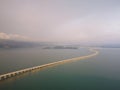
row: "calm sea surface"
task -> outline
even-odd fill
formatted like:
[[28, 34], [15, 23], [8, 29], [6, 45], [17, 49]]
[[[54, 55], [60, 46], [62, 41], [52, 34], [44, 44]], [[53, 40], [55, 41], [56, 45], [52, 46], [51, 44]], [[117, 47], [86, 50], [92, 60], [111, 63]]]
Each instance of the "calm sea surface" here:
[[[98, 50], [101, 52], [96, 56], [88, 59], [67, 63], [54, 66], [45, 68], [41, 70], [37, 70], [14, 77], [4, 81], [0, 81], [0, 90], [120, 90], [120, 48], [106, 48]], [[90, 54], [91, 52], [88, 51], [88, 49], [82, 48], [73, 50], [55, 49], [51, 49], [31, 48], [25, 48], [23, 49], [0, 49], [0, 74], [3, 74], [9, 72], [26, 68], [38, 65], [40, 65], [56, 61], [77, 57]]]

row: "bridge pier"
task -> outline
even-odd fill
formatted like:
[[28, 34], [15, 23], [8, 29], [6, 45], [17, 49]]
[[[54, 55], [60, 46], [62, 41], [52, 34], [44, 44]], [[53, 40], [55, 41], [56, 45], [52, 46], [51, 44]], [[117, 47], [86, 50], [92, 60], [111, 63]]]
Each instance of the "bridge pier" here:
[[55, 62], [42, 65], [34, 67], [21, 70], [9, 73], [1, 75], [0, 76], [0, 81], [3, 80], [7, 79], [8, 78], [13, 77], [20, 74], [27, 72], [31, 72], [33, 70], [43, 68], [45, 67], [54, 65], [67, 62], [81, 60], [82, 59], [86, 59], [94, 56], [98, 54], [98, 51], [91, 49], [89, 50], [95, 53], [88, 55], [75, 58], [64, 60]]

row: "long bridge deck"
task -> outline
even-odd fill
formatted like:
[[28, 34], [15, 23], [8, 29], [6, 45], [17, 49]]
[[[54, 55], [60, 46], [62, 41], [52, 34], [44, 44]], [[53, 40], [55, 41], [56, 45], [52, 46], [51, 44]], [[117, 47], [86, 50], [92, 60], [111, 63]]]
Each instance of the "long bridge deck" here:
[[26, 72], [29, 72], [33, 70], [40, 69], [45, 67], [54, 65], [66, 62], [77, 61], [77, 60], [86, 59], [94, 56], [98, 54], [99, 52], [97, 50], [89, 48], [91, 49], [88, 49], [92, 52], [94, 53], [88, 55], [74, 58], [63, 60], [55, 62], [42, 65], [33, 67], [20, 70], [8, 73], [0, 75], [0, 81], [3, 80], [16, 76]]

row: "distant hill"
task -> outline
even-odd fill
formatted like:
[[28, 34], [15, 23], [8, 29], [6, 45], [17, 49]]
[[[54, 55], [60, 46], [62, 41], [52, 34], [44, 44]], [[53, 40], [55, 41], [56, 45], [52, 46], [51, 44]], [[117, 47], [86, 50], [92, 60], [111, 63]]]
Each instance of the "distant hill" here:
[[89, 45], [75, 44], [71, 43], [73, 44], [58, 44], [51, 42], [37, 42], [23, 41], [7, 40], [9, 39], [5, 40], [7, 39], [0, 39], [0, 48], [22, 48], [33, 47], [37, 47], [44, 46], [43, 50], [44, 49], [78, 49], [78, 47], [83, 46], [87, 46], [88, 48], [88, 46], [92, 47], [96, 47], [109, 48], [120, 48], [120, 44], [106, 44], [102, 45], [101, 43], [101, 45], [97, 45], [93, 44], [94, 45]]
[[118, 44], [112, 44], [110, 45], [106, 45], [100, 46], [103, 48], [120, 48], [120, 45]]
[[18, 41], [12, 40], [8, 40], [0, 39], [0, 48], [19, 48], [32, 47], [37, 47], [43, 45], [43, 43], [32, 42]]

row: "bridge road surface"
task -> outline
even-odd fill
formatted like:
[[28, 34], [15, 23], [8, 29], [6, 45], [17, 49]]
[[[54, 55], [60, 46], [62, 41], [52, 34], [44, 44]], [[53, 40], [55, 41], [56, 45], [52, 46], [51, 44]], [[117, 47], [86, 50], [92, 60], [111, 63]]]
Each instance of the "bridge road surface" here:
[[59, 61], [46, 64], [38, 66], [33, 67], [20, 70], [8, 73], [0, 75], [0, 81], [5, 80], [12, 77], [22, 74], [27, 72], [31, 72], [32, 70], [41, 69], [45, 67], [46, 67], [58, 64], [67, 62], [76, 61], [89, 58], [95, 56], [99, 53], [97, 50], [90, 48], [89, 50], [94, 53], [87, 55], [79, 57], [68, 59]]

